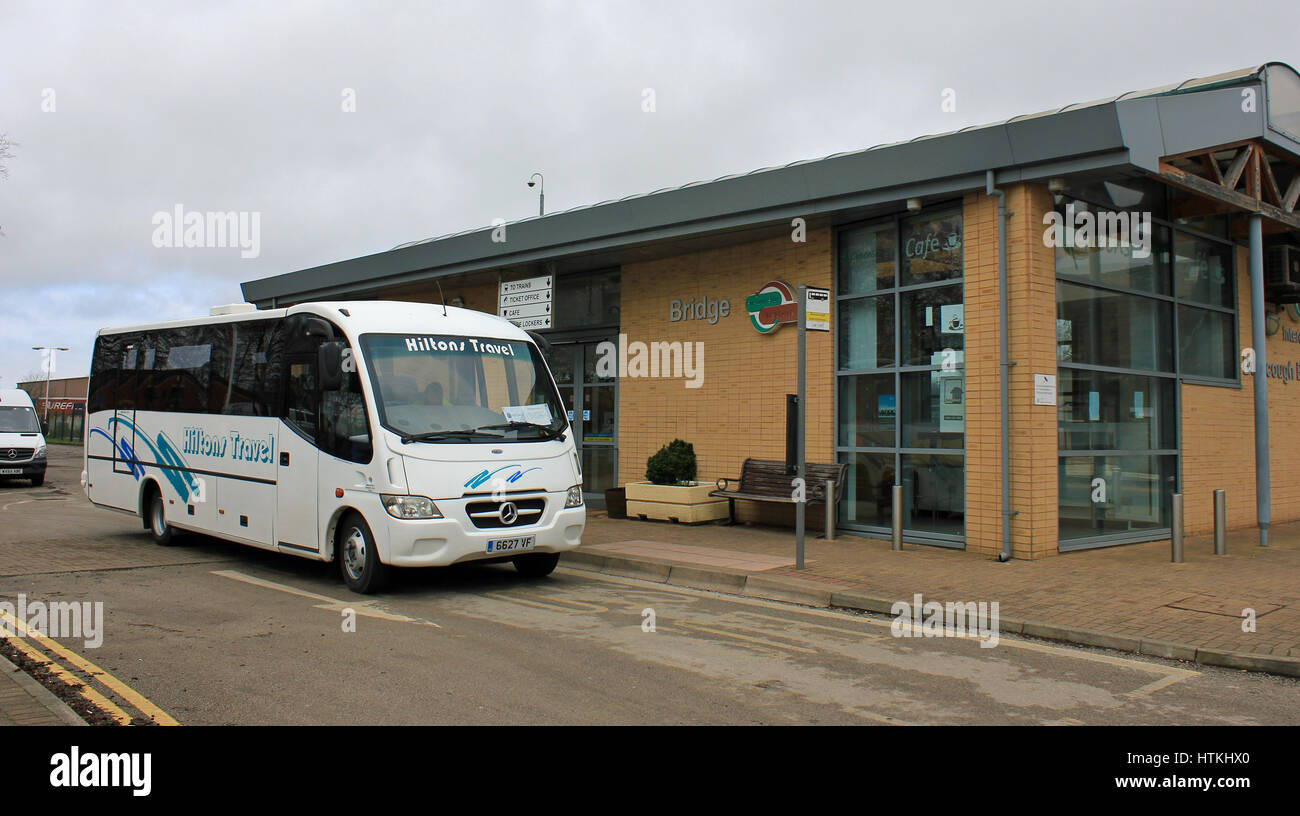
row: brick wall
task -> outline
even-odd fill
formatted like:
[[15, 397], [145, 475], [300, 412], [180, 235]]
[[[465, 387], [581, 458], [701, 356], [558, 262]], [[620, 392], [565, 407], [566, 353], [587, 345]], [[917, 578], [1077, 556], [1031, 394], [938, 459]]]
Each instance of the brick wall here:
[[[802, 244], [785, 237], [625, 265], [622, 276], [622, 331], [630, 341], [703, 342], [704, 387], [687, 389], [682, 379], [622, 378], [619, 387], [619, 484], [644, 480], [646, 458], [676, 437], [694, 444], [700, 481], [737, 476], [746, 457], [785, 459], [785, 394], [796, 392], [796, 327], [791, 323], [764, 335], [754, 329], [744, 308], [745, 298], [772, 280], [785, 281], [794, 291], [800, 283], [830, 289], [832, 273], [832, 230], [811, 230]], [[833, 462], [834, 334], [809, 331], [807, 341], [807, 454], [810, 461]], [[670, 300], [697, 300], [702, 297], [730, 301], [731, 314], [712, 325], [706, 320], [669, 321]], [[737, 506], [741, 519], [780, 522], [793, 517], [789, 509], [743, 502]], [[813, 507], [808, 517], [820, 516], [820, 507]]]
[[[1250, 527], [1256, 524], [1256, 500], [1254, 426], [1254, 382], [1251, 376], [1243, 376], [1241, 389], [1185, 384], [1181, 386], [1181, 435], [1185, 533], [1204, 534], [1213, 531], [1212, 490], [1225, 488], [1228, 529]], [[1268, 378], [1271, 490], [1271, 520], [1276, 523], [1300, 520], [1300, 480], [1288, 478], [1289, 465], [1300, 457], [1300, 437], [1291, 431], [1300, 423], [1300, 382]], [[1253, 346], [1248, 249], [1237, 248], [1237, 280], [1240, 348]], [[1265, 350], [1267, 362], [1290, 363], [1300, 374], [1300, 345], [1287, 341], [1281, 331], [1267, 338]], [[1300, 332], [1300, 326], [1285, 313], [1280, 316], [1281, 327]]]

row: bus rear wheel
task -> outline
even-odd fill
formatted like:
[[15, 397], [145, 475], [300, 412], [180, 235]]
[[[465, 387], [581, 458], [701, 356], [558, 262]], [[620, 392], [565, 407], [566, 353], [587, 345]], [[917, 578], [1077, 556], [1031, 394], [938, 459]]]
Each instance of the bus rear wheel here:
[[165, 506], [163, 496], [155, 489], [151, 494], [149, 502], [149, 524], [155, 543], [161, 546], [171, 546], [175, 540], [175, 531], [167, 524], [165, 514]]
[[521, 575], [528, 578], [541, 578], [550, 575], [558, 565], [559, 553], [534, 553], [520, 556], [513, 559], [514, 566]]
[[358, 513], [349, 513], [339, 524], [336, 540], [336, 550], [342, 576], [349, 589], [360, 594], [371, 594], [380, 590], [387, 582], [389, 570], [379, 559], [372, 532], [363, 518]]

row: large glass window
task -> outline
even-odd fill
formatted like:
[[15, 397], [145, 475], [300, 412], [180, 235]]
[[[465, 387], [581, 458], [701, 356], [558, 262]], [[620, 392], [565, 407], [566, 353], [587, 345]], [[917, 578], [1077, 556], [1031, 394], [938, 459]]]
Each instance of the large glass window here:
[[916, 216], [843, 229], [837, 236], [837, 368], [836, 441], [838, 461], [849, 466], [839, 522], [849, 528], [876, 530], [891, 525], [893, 485], [903, 487], [903, 526], [912, 539], [959, 547], [964, 539], [964, 434], [965, 424], [963, 252], [962, 220], [960, 210], [943, 209]]
[[1162, 188], [1143, 182], [1117, 184], [1095, 183], [1071, 192], [1090, 201], [1059, 195], [1056, 210], [1064, 222], [1076, 213], [1088, 212], [1096, 224], [1120, 211], [1151, 220], [1150, 253], [1129, 247], [1078, 248], [1059, 242], [1056, 248], [1059, 472], [1059, 539], [1064, 550], [1164, 535], [1168, 527], [1170, 497], [1178, 487], [1178, 380], [1187, 377], [1233, 385], [1238, 383], [1234, 247], [1201, 232], [1203, 221], [1163, 221], [1169, 208]]

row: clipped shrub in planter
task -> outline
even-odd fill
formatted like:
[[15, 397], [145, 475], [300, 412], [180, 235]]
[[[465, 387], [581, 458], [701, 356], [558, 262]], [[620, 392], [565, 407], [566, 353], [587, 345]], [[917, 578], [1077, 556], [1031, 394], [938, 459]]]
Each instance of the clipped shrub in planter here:
[[693, 482], [697, 473], [697, 463], [693, 445], [682, 440], [676, 439], [661, 449], [647, 460], [646, 478], [652, 483], [658, 485], [673, 485]]
[[627, 514], [630, 519], [634, 517], [695, 523], [727, 518], [728, 501], [707, 495], [716, 488], [713, 482], [701, 483], [696, 481], [697, 473], [696, 456], [692, 445], [677, 438], [647, 459], [646, 482], [633, 482], [626, 485]]

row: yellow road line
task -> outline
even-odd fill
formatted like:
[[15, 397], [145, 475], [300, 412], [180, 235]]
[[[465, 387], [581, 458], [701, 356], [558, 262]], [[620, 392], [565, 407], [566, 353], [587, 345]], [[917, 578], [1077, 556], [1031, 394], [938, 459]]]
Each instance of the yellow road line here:
[[94, 706], [109, 715], [121, 725], [129, 725], [132, 719], [120, 708], [100, 694], [61, 665], [42, 654], [21, 638], [14, 636], [7, 639], [13, 646], [25, 654], [29, 659], [41, 665], [54, 674], [66, 685]]
[[83, 671], [109, 689], [117, 694], [158, 725], [174, 726], [181, 724], [155, 704], [114, 676], [93, 663], [68, 649], [61, 644], [29, 629], [25, 623], [4, 612], [0, 612], [0, 617], [11, 622], [18, 634], [31, 639]]

